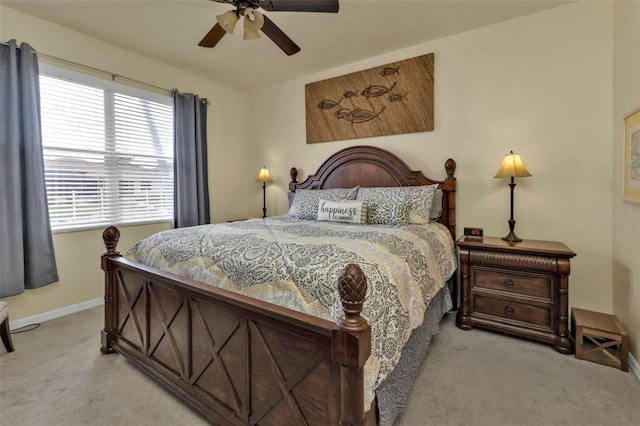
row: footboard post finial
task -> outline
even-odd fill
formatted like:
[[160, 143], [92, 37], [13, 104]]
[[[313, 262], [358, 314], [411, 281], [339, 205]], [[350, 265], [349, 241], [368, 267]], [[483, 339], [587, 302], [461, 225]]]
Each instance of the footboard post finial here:
[[333, 359], [341, 365], [341, 400], [340, 425], [361, 425], [365, 423], [364, 389], [364, 365], [371, 352], [371, 332], [369, 324], [361, 315], [367, 289], [367, 283], [365, 275], [359, 266], [355, 264], [348, 264], [337, 282], [344, 313], [338, 320], [338, 328], [333, 330], [333, 344], [332, 349]]
[[119, 241], [120, 236], [120, 232], [117, 227], [113, 226], [108, 226], [104, 231], [102, 236], [106, 251], [104, 254], [110, 257], [120, 256], [120, 254], [117, 250], [117, 245]]
[[102, 236], [106, 251], [102, 253], [101, 260], [101, 266], [105, 274], [105, 294], [104, 298], [105, 304], [104, 306], [105, 324], [104, 328], [101, 332], [101, 352], [106, 354], [114, 352], [112, 345], [116, 327], [116, 313], [114, 299], [117, 289], [117, 280], [115, 274], [109, 259], [121, 256], [120, 252], [117, 249], [120, 233], [117, 227], [113, 226], [109, 226], [104, 231]]

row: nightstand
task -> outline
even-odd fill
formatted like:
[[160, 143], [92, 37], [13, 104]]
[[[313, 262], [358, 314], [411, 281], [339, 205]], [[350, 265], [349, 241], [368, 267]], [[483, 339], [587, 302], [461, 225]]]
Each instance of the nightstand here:
[[458, 327], [466, 330], [477, 327], [513, 335], [549, 344], [557, 351], [563, 353], [573, 353], [573, 346], [568, 334], [568, 279], [570, 272], [570, 259], [576, 255], [563, 243], [554, 241], [526, 240], [516, 243], [507, 242], [498, 237], [485, 237], [481, 239], [470, 239], [463, 237], [456, 242], [460, 257], [461, 299], [456, 321]]

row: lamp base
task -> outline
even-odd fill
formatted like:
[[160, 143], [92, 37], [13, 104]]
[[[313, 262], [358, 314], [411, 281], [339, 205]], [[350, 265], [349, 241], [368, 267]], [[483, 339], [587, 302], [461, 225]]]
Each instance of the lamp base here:
[[522, 240], [521, 238], [517, 237], [515, 233], [512, 231], [506, 236], [501, 239], [510, 242], [521, 242]]
[[266, 203], [266, 182], [263, 182], [263, 218], [266, 218], [266, 210], [267, 212]]
[[511, 206], [512, 208], [512, 212], [511, 217], [508, 222], [510, 231], [508, 235], [504, 237], [501, 239], [509, 242], [521, 242], [522, 240], [521, 238], [517, 237], [515, 233], [514, 232], [516, 222], [513, 218], [513, 201], [512, 201]]

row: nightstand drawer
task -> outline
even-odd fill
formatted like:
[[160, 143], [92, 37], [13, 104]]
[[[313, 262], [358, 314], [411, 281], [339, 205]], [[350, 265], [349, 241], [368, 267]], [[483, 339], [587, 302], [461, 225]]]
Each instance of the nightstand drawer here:
[[472, 278], [471, 283], [472, 289], [479, 288], [494, 290], [523, 295], [539, 297], [550, 301], [552, 298], [553, 281], [551, 276], [534, 274], [520, 273], [510, 271], [508, 272], [498, 269], [478, 267], [472, 267]]
[[473, 297], [473, 311], [474, 315], [487, 315], [542, 327], [546, 329], [551, 329], [552, 313], [551, 305], [547, 306], [541, 306], [512, 300], [496, 298], [480, 295], [476, 293]]

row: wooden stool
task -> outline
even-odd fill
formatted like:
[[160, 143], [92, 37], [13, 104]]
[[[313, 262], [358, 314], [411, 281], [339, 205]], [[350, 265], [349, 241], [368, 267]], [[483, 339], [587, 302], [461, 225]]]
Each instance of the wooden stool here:
[[572, 335], [575, 340], [575, 358], [587, 360], [620, 369], [628, 373], [628, 362], [629, 340], [626, 331], [616, 316], [572, 307], [571, 322]]
[[0, 300], [0, 337], [8, 353], [9, 352], [14, 352], [14, 347], [11, 338], [9, 326], [9, 316], [8, 303]]

